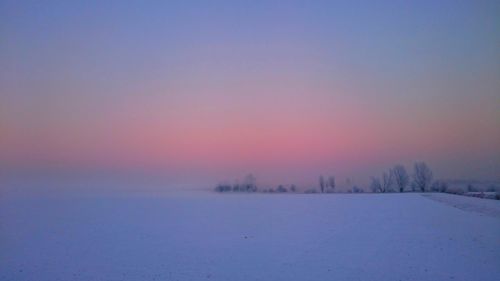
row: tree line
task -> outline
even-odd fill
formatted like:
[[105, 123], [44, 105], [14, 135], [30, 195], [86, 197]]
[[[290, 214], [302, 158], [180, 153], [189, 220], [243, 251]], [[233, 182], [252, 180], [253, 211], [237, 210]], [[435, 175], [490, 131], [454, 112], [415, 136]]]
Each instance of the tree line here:
[[396, 165], [387, 171], [383, 172], [381, 177], [372, 177], [371, 180], [370, 188], [372, 192], [378, 192], [382, 193], [389, 192], [404, 192], [410, 190], [414, 192], [439, 191], [444, 192], [447, 188], [447, 184], [442, 181], [433, 181], [433, 173], [429, 167], [425, 162], [415, 162], [413, 169], [413, 173], [411, 177], [404, 166], [400, 164]]
[[[383, 172], [380, 176], [374, 176], [370, 178], [370, 182], [368, 190], [373, 193], [406, 192], [445, 192], [459, 194], [463, 194], [464, 190], [449, 188], [447, 182], [440, 180], [434, 180], [434, 175], [432, 171], [425, 162], [415, 162], [411, 175], [407, 170], [405, 166], [400, 164], [395, 165], [388, 170]], [[278, 185], [275, 189], [274, 187], [264, 188], [257, 188], [256, 179], [254, 175], [248, 174], [241, 182], [237, 182], [233, 184], [223, 183], [219, 184], [215, 187], [215, 191], [220, 192], [252, 192], [275, 193], [285, 193], [290, 192], [294, 193], [298, 192], [303, 193], [331, 193], [338, 192], [336, 188], [336, 180], [334, 176], [326, 176], [320, 175], [317, 188], [315, 187], [300, 190], [293, 184], [288, 187], [284, 185]], [[355, 185], [346, 190], [350, 193], [362, 193], [366, 190]], [[470, 186], [467, 191], [470, 191]]]

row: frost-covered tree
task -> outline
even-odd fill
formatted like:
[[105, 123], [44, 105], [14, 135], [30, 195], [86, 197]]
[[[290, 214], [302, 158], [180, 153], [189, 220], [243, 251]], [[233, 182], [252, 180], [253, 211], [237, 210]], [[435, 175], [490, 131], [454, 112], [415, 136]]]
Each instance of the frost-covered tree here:
[[410, 178], [404, 166], [398, 164], [397, 166], [396, 164], [392, 170], [392, 172], [394, 176], [394, 180], [396, 185], [399, 190], [399, 192], [404, 192], [405, 189], [408, 185], [410, 181]]
[[392, 187], [394, 182], [394, 176], [391, 169], [389, 172], [383, 172], [381, 188], [381, 192], [388, 192], [392, 191]]
[[229, 192], [233, 189], [232, 188], [230, 184], [222, 183], [220, 184], [219, 184], [215, 187], [215, 191], [220, 192]]
[[467, 192], [475, 192], [480, 191], [476, 188], [475, 188], [473, 184], [469, 183], [468, 185], [467, 183]]
[[417, 187], [416, 183], [412, 181], [410, 184], [410, 185], [412, 192], [416, 192], [418, 187]]
[[352, 192], [355, 193], [362, 193], [364, 192], [362, 188], [360, 188], [357, 186], [353, 186], [352, 188]]
[[276, 190], [277, 192], [284, 193], [288, 191], [283, 185], [279, 185], [277, 189]]
[[321, 175], [319, 179], [320, 191], [322, 193], [324, 193], [326, 185], [326, 183], [324, 177]]
[[425, 162], [416, 162], [414, 166], [413, 182], [416, 188], [420, 190], [422, 192], [424, 192], [429, 189], [433, 179], [433, 174], [432, 172]]
[[335, 178], [334, 176], [330, 176], [328, 179], [327, 186], [327, 190], [328, 188], [327, 192], [332, 193], [335, 191], [336, 184], [335, 183]]
[[252, 174], [248, 174], [245, 178], [243, 182], [242, 191], [249, 192], [256, 192], [257, 190], [256, 179], [254, 175]]
[[382, 191], [382, 186], [379, 178], [375, 177], [372, 177], [371, 180], [370, 189], [371, 189], [373, 193], [380, 192]]
[[496, 185], [490, 184], [492, 185], [489, 185], [486, 191], [489, 192], [494, 192], [498, 190], [500, 191], [500, 189], [495, 186]]
[[445, 181], [441, 180], [437, 180], [433, 182], [431, 186], [431, 190], [434, 192], [446, 192], [448, 188], [448, 184]]
[[296, 186], [293, 184], [290, 186], [290, 191], [292, 192], [296, 192], [297, 190]]

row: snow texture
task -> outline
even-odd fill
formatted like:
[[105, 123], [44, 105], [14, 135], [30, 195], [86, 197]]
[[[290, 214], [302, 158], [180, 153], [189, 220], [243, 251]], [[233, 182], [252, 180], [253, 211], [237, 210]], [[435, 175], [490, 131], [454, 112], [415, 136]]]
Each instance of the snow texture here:
[[454, 195], [439, 193], [430, 193], [422, 195], [433, 200], [444, 203], [451, 206], [458, 208], [465, 211], [476, 212], [480, 214], [495, 217], [500, 219], [500, 201], [496, 200], [486, 199], [482, 199], [474, 197], [463, 196], [459, 195]]
[[[51, 197], [5, 196], [0, 199], [0, 280], [34, 280], [43, 281], [70, 280], [335, 280], [485, 280], [500, 280], [500, 218], [476, 212], [465, 212], [450, 205], [465, 198], [445, 194], [431, 195], [434, 201], [417, 194], [215, 194], [199, 192], [198, 194], [183, 194], [112, 196], [55, 196]], [[474, 199], [476, 205], [498, 208], [500, 201]]]

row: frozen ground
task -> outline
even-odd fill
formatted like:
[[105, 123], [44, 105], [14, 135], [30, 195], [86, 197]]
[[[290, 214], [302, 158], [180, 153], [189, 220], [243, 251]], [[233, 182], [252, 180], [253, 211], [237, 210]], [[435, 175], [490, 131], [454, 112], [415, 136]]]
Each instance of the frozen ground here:
[[[416, 194], [343, 194], [317, 195], [214, 194], [201, 192], [197, 194], [185, 194], [110, 196], [73, 196], [45, 197], [11, 196], [0, 198], [0, 280], [32, 281], [83, 280], [351, 280], [500, 280], [500, 217], [468, 211]], [[470, 198], [480, 205], [484, 202], [498, 207], [500, 201]], [[456, 196], [443, 194], [438, 196], [439, 201], [452, 202]]]
[[486, 199], [482, 199], [474, 197], [463, 196], [459, 195], [453, 195], [441, 193], [430, 193], [422, 195], [431, 199], [460, 209], [466, 211], [472, 212], [476, 212], [482, 215], [491, 216], [500, 219], [500, 203], [498, 200]]

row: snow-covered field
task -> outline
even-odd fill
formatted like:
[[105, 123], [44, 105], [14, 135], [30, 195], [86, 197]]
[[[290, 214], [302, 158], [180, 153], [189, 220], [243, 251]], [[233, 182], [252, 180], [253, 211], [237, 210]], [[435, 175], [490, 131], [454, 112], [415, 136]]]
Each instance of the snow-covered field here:
[[[183, 193], [103, 196], [54, 196], [50, 197], [6, 196], [0, 199], [0, 280], [54, 281], [59, 280], [324, 280], [500, 280], [500, 218], [480, 212], [473, 208], [466, 209], [454, 207], [453, 202], [458, 196], [441, 194], [436, 198], [427, 198], [419, 194], [272, 194], [219, 194], [199, 192], [188, 194]], [[486, 202], [488, 210], [498, 208], [500, 201], [467, 198], [469, 204], [480, 206]]]

